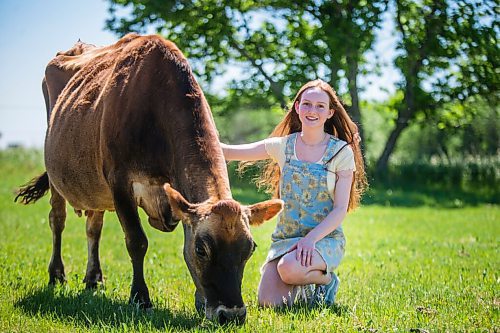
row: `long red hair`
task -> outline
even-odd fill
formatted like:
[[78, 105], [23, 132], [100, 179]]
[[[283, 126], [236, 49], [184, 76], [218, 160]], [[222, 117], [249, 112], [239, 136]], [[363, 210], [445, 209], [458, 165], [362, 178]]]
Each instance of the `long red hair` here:
[[[282, 137], [302, 130], [302, 126], [295, 108], [296, 102], [300, 102], [302, 95], [307, 89], [314, 88], [319, 88], [329, 95], [330, 103], [329, 107], [334, 110], [333, 116], [324, 123], [324, 131], [348, 143], [353, 150], [356, 167], [356, 171], [354, 172], [349, 201], [348, 211], [352, 211], [359, 206], [361, 197], [367, 186], [365, 168], [360, 145], [356, 137], [358, 134], [358, 127], [351, 119], [342, 104], [336, 93], [328, 83], [318, 79], [305, 84], [300, 88], [293, 101], [292, 105], [281, 122], [275, 128], [272, 132], [269, 137]], [[259, 188], [265, 188], [267, 192], [275, 197], [279, 197], [279, 191], [280, 169], [278, 163], [270, 159], [263, 161], [263, 173], [257, 178], [256, 183]], [[247, 167], [255, 164], [255, 162], [244, 161], [239, 164], [240, 171]]]

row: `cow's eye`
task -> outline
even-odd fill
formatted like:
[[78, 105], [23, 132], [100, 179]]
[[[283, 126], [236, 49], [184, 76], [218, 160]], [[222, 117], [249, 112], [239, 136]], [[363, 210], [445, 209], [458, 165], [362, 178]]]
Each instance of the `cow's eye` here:
[[198, 245], [195, 246], [195, 253], [196, 253], [198, 257], [202, 258], [206, 258], [207, 257], [207, 253], [203, 245], [196, 244]]
[[195, 244], [195, 253], [198, 259], [208, 261], [214, 254], [213, 252], [216, 247], [214, 242], [212, 238], [210, 236], [206, 235], [200, 235], [196, 237]]

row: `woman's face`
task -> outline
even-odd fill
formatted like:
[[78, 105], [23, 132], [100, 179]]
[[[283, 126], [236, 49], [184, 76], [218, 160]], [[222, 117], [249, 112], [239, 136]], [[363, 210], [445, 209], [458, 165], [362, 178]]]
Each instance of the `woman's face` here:
[[314, 128], [318, 127], [323, 128], [326, 121], [333, 116], [333, 110], [329, 108], [330, 102], [328, 94], [320, 88], [309, 88], [303, 92], [300, 101], [295, 102], [295, 108], [303, 127], [309, 127]]

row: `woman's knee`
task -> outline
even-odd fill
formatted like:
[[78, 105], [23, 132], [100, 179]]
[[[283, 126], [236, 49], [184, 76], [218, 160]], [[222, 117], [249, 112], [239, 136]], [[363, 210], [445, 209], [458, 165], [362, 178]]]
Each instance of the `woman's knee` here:
[[295, 254], [291, 255], [290, 253], [280, 259], [277, 265], [277, 270], [280, 277], [283, 282], [287, 284], [293, 285], [297, 285], [302, 284], [303, 279], [304, 275], [299, 262], [295, 258]]

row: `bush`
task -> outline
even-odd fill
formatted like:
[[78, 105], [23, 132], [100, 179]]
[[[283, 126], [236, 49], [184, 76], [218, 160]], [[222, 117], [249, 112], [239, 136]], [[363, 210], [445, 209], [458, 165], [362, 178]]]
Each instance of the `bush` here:
[[500, 175], [500, 155], [490, 157], [469, 157], [462, 159], [454, 159], [450, 160], [440, 159], [422, 160], [411, 162], [394, 162], [390, 165], [388, 173], [383, 175], [375, 175], [371, 172], [371, 185], [377, 189], [386, 188], [408, 190], [425, 193], [432, 193], [447, 196], [453, 199], [460, 197], [467, 202], [474, 203], [482, 202], [499, 203], [500, 195], [499, 191]]

